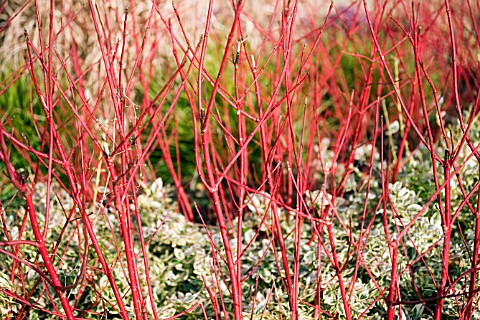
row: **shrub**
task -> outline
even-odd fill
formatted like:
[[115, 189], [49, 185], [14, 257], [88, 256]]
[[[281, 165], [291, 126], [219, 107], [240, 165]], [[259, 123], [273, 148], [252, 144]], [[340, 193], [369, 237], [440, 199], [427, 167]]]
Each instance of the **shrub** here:
[[1, 178], [0, 235], [0, 306], [5, 318], [78, 318], [167, 319], [172, 318], [333, 319], [450, 319], [478, 317], [477, 271], [480, 231], [478, 196], [479, 129], [478, 124], [478, 3], [445, 0], [407, 5], [403, 1], [354, 2], [344, 5], [315, 1], [218, 2], [140, 3], [122, 7], [112, 1], [80, 3], [8, 1], [0, 7], [0, 61], [3, 66], [0, 82], [0, 170], [5, 173]]

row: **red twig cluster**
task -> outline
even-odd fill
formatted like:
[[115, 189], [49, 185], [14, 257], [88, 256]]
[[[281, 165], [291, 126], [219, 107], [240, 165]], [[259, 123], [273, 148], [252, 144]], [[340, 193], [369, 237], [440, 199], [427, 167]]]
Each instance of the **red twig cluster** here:
[[[4, 165], [3, 186], [13, 185], [26, 210], [26, 217], [19, 217], [20, 234], [13, 238], [10, 230], [3, 230], [0, 255], [12, 260], [9, 280], [21, 289], [15, 292], [0, 288], [1, 292], [23, 304], [23, 309], [6, 317], [24, 319], [33, 307], [61, 318], [76, 319], [91, 316], [89, 309], [70, 297], [71, 290], [83, 291], [104, 273], [117, 303], [111, 306], [123, 319], [160, 319], [149, 275], [149, 254], [137, 197], [142, 187], [154, 178], [157, 167], [153, 155], [157, 149], [173, 183], [180, 210], [188, 221], [204, 219], [203, 213], [190, 198], [189, 190], [198, 177], [210, 202], [209, 210], [220, 230], [224, 255], [213, 249], [215, 284], [205, 284], [217, 317], [241, 319], [247, 314], [245, 283], [253, 274], [242, 268], [243, 254], [251, 244], [244, 240], [243, 220], [247, 214], [259, 214], [275, 255], [276, 262], [292, 319], [299, 319], [303, 225], [312, 225], [309, 244], [318, 246], [319, 271], [326, 260], [334, 269], [343, 311], [333, 315], [323, 309], [321, 271], [317, 276], [317, 293], [313, 307], [315, 318], [361, 318], [373, 309], [352, 310], [351, 301], [360, 272], [367, 274], [379, 293], [374, 302], [384, 301], [387, 319], [403, 319], [402, 305], [422, 304], [435, 319], [442, 319], [445, 299], [457, 296], [453, 286], [462, 279], [451, 278], [451, 237], [464, 207], [474, 221], [475, 236], [470, 269], [460, 276], [467, 279], [466, 304], [459, 298], [456, 305], [461, 319], [470, 319], [478, 303], [478, 261], [480, 234], [479, 181], [467, 191], [459, 173], [465, 163], [459, 158], [463, 148], [480, 162], [478, 148], [469, 135], [479, 107], [478, 49], [480, 45], [478, 22], [479, 3], [469, 1], [420, 2], [394, 1], [354, 2], [346, 6], [313, 1], [267, 1], [264, 7], [238, 0], [223, 4], [212, 0], [196, 14], [183, 3], [166, 6], [153, 1], [146, 6], [132, 2], [124, 11], [108, 1], [101, 5], [91, 0], [76, 13], [52, 0], [44, 7], [37, 1], [16, 8], [0, 29], [8, 31], [25, 10], [33, 10], [36, 29], [26, 30], [21, 44], [25, 60], [0, 81], [0, 94], [4, 94], [20, 80], [28, 77], [31, 106], [25, 106], [37, 136], [26, 137], [4, 110], [0, 124], [0, 160]], [[399, 267], [412, 228], [434, 202], [442, 217], [441, 272], [438, 278], [426, 265], [437, 290], [436, 297], [418, 297], [417, 302], [402, 299], [400, 278], [434, 248], [421, 253], [403, 269]], [[401, 224], [388, 188], [399, 179], [402, 169], [419, 149], [428, 149], [435, 192], [409, 223]], [[390, 262], [390, 283], [386, 287], [378, 283], [363, 258], [376, 213], [380, 211]], [[350, 218], [359, 222], [361, 230], [354, 230], [337, 210], [339, 200], [348, 194], [348, 182], [359, 172], [362, 190], [367, 190], [362, 213]], [[51, 199], [56, 187], [68, 192], [74, 207], [63, 210], [67, 221], [59, 239], [48, 238], [52, 216]], [[81, 264], [75, 283], [63, 284], [59, 276], [70, 241], [68, 225], [75, 225], [73, 234], [83, 243], [78, 253]], [[115, 261], [109, 261], [96, 231], [96, 217], [107, 214], [110, 207], [120, 230], [111, 230], [116, 250]], [[47, 184], [46, 207], [40, 211], [33, 199], [35, 187], [40, 182]], [[262, 196], [268, 204], [264, 212], [246, 212], [253, 195]], [[350, 246], [346, 257], [341, 255], [335, 225], [343, 229]], [[195, 177], [186, 175], [181, 159], [189, 151], [196, 167]], [[41, 276], [33, 288], [23, 288], [27, 276], [23, 266]], [[368, 199], [375, 174], [381, 182], [381, 199]], [[459, 186], [463, 198], [459, 207], [452, 207], [452, 183]], [[121, 292], [115, 268], [119, 266], [128, 282], [128, 293]], [[227, 283], [234, 309], [227, 310], [220, 283]], [[186, 152], [181, 137], [186, 127], [192, 137], [192, 148]], [[462, 136], [454, 142], [447, 126], [458, 122]], [[362, 168], [358, 168], [357, 150], [370, 146]], [[23, 248], [32, 246], [42, 259], [29, 260]], [[27, 174], [15, 165], [14, 156], [28, 163]], [[39, 296], [50, 301], [51, 309], [38, 307]], [[347, 279], [344, 272], [348, 263], [353, 264], [353, 277]], [[286, 220], [293, 221], [295, 226], [286, 232], [281, 224]], [[104, 303], [101, 291], [90, 307]], [[27, 226], [33, 231], [34, 240], [25, 240]], [[74, 37], [83, 30], [86, 34], [83, 44]], [[289, 254], [287, 238], [293, 239], [293, 256]], [[260, 225], [252, 241], [263, 236]], [[1, 206], [2, 221], [6, 220], [5, 204]], [[225, 264], [229, 275], [221, 273], [221, 263]], [[97, 202], [104, 208], [92, 214]], [[394, 124], [400, 126], [394, 136], [391, 131]], [[125, 295], [131, 296], [132, 306], [127, 305]], [[204, 305], [197, 303], [184, 314]], [[188, 113], [188, 125], [180, 116]], [[312, 190], [320, 190], [313, 199]]]

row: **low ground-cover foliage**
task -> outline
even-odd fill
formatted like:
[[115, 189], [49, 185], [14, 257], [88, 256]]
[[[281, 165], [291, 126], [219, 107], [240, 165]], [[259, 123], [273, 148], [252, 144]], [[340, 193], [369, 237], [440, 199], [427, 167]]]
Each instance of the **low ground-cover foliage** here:
[[[229, 271], [217, 261], [224, 254], [219, 229], [186, 221], [184, 217], [175, 213], [178, 204], [171, 200], [174, 190], [160, 179], [149, 185], [145, 185], [139, 193], [138, 200], [142, 216], [143, 233], [147, 242], [149, 257], [149, 274], [158, 311], [163, 320], [194, 307], [184, 319], [215, 318], [215, 311], [207, 289], [218, 287], [212, 283], [219, 281], [226, 310], [232, 310], [232, 301], [228, 296], [228, 282], [224, 275]], [[363, 314], [366, 319], [383, 319], [387, 316], [385, 302], [378, 298], [382, 289], [389, 286], [392, 267], [382, 221], [383, 210], [372, 208], [364, 226], [357, 213], [362, 212], [367, 190], [361, 186], [362, 176], [355, 167], [357, 174], [351, 175], [348, 192], [343, 198], [337, 198], [336, 212], [347, 224], [333, 223], [337, 255], [344, 262], [356, 250], [362, 250], [361, 260], [351, 258], [341, 271], [346, 283], [355, 282], [350, 301], [353, 317]], [[253, 194], [246, 200], [248, 208], [242, 226], [245, 251], [243, 255], [242, 266], [245, 275], [249, 275], [242, 284], [245, 300], [245, 319], [277, 319], [290, 316], [288, 296], [282, 289], [282, 280], [285, 276], [278, 264], [280, 247], [271, 240], [272, 213], [269, 205], [271, 195], [266, 194]], [[405, 237], [397, 268], [400, 275], [398, 285], [403, 300], [417, 300], [421, 298], [434, 297], [436, 293], [435, 280], [439, 278], [441, 270], [441, 246], [437, 245], [443, 236], [441, 219], [438, 207], [432, 206], [417, 220]], [[323, 248], [312, 235], [314, 227], [307, 218], [302, 226], [300, 264], [299, 308], [302, 319], [314, 319], [314, 308], [318, 286], [323, 290], [321, 307], [325, 314], [336, 314], [340, 318], [344, 318], [336, 273], [328, 259], [328, 244]], [[391, 204], [386, 214], [392, 217], [388, 227], [393, 236], [399, 226], [409, 224], [428, 199], [425, 187], [434, 183], [432, 172], [422, 159], [429, 155], [425, 149], [418, 149], [399, 172], [400, 181], [388, 186]], [[65, 286], [74, 283], [82, 260], [77, 254], [85, 250], [73, 228], [66, 226], [65, 212], [72, 209], [73, 201], [65, 192], [52, 196], [52, 214], [57, 218], [51, 221], [48, 238], [58, 239], [61, 232], [72, 232], [72, 238], [64, 238], [66, 249], [61, 259], [76, 261], [73, 269], [65, 268], [58, 271]], [[105, 276], [86, 274], [86, 285], [72, 290], [69, 297], [72, 302], [81, 305], [90, 305], [90, 314], [83, 314], [87, 318], [96, 318], [100, 313], [111, 318], [118, 314], [107, 305], [116, 303]], [[460, 278], [452, 292], [462, 293], [467, 279], [460, 276], [469, 269], [469, 252], [474, 240], [474, 219], [464, 219], [462, 233], [457, 227], [453, 237], [450, 278]], [[112, 209], [99, 204], [91, 210], [96, 217], [96, 234], [104, 252], [112, 252], [111, 259], [115, 260], [115, 238], [122, 236], [117, 232], [112, 234], [111, 230], [118, 230]], [[461, 172], [465, 190], [471, 190], [477, 179], [477, 167], [467, 156], [469, 151], [463, 148], [461, 157], [465, 164]], [[296, 227], [284, 210], [279, 210], [289, 259], [293, 266], [294, 242], [292, 231]], [[8, 273], [0, 272], [4, 288], [18, 294], [39, 280], [39, 276], [25, 266], [26, 279], [22, 286], [12, 287]], [[433, 304], [402, 306], [399, 312], [408, 319], [429, 319], [433, 317], [425, 310]], [[25, 210], [21, 209], [6, 216], [5, 226], [13, 237], [18, 234], [16, 221], [25, 215]], [[22, 307], [20, 303], [2, 292], [1, 296], [1, 310], [18, 312]], [[446, 300], [444, 314], [449, 320], [458, 318], [458, 296]], [[38, 184], [35, 193], [37, 211], [45, 210], [45, 184]], [[326, 205], [322, 192], [317, 190], [307, 193], [315, 202], [311, 204], [319, 211]], [[381, 182], [372, 178], [368, 197], [372, 200], [382, 196]], [[34, 308], [29, 312], [29, 319], [45, 319], [44, 313]], [[6, 258], [0, 263], [3, 270], [11, 270], [13, 260]], [[36, 308], [49, 308], [49, 300], [42, 299], [36, 302]], [[369, 161], [367, 152], [358, 157], [358, 166]], [[35, 259], [35, 251], [23, 251], [25, 259]], [[23, 240], [35, 240], [31, 230], [23, 234]], [[122, 292], [128, 292], [128, 283], [124, 281], [120, 288]], [[122, 270], [118, 261], [113, 269], [120, 274]], [[456, 198], [461, 199], [458, 187], [453, 189]], [[459, 199], [453, 203], [454, 210], [462, 204]], [[476, 126], [471, 132], [475, 138], [479, 132]], [[90, 252], [87, 264], [96, 259]], [[381, 164], [376, 160], [373, 167], [380, 170]], [[102, 302], [98, 301], [98, 290], [102, 293]], [[379, 159], [378, 151], [374, 149], [374, 158]], [[231, 241], [233, 247], [237, 239], [232, 236]]]

